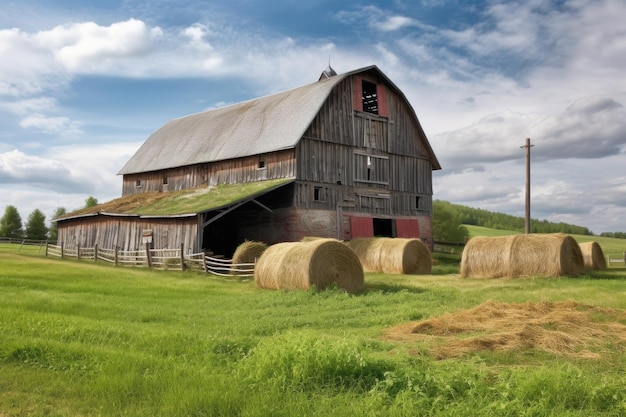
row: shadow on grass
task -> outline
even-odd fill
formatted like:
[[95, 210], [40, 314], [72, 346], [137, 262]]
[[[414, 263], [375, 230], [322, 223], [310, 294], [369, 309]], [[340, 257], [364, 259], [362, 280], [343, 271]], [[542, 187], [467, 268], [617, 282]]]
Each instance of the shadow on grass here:
[[612, 267], [605, 270], [599, 271], [595, 271], [587, 272], [580, 277], [587, 277], [593, 279], [619, 280], [626, 280], [626, 267]]
[[430, 291], [428, 289], [398, 284], [381, 283], [377, 282], [375, 283], [366, 283], [365, 288], [360, 294], [365, 294], [375, 292], [379, 292], [383, 294], [392, 294], [401, 292], [405, 292], [418, 294]]

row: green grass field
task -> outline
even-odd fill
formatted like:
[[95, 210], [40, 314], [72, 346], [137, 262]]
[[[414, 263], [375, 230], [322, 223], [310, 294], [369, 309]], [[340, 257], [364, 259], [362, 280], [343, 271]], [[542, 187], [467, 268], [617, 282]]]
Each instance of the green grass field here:
[[[15, 245], [0, 245], [0, 416], [487, 416], [626, 416], [626, 332], [613, 334], [563, 355], [528, 346], [512, 351], [477, 349], [454, 358], [440, 359], [433, 353], [433, 339], [426, 336], [399, 341], [384, 336], [391, 327], [473, 308], [487, 301], [514, 303], [572, 300], [599, 307], [591, 318], [601, 325], [617, 319], [613, 326], [626, 326], [626, 267], [617, 267], [579, 277], [482, 280], [458, 278], [458, 255], [440, 255], [431, 276], [366, 274], [366, 291], [352, 296], [336, 290], [287, 292], [260, 290], [250, 281], [222, 279], [201, 274], [114, 267], [98, 263], [45, 258], [37, 247], [24, 247], [19, 253]], [[610, 251], [621, 251], [620, 242]]]

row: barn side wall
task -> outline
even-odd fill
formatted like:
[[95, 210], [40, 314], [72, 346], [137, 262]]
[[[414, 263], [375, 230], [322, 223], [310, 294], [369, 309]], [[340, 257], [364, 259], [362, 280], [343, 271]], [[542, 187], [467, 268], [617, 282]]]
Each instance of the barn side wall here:
[[99, 216], [64, 220], [58, 222], [58, 243], [71, 247], [79, 245], [83, 247], [93, 247], [97, 244], [101, 248], [106, 249], [135, 250], [146, 247], [142, 240], [142, 231], [147, 230], [152, 230], [152, 249], [179, 249], [182, 242], [186, 252], [198, 253], [197, 242], [197, 217], [162, 219], [144, 219], [136, 217]]
[[248, 157], [169, 169], [135, 174], [123, 175], [122, 196], [131, 195], [154, 191], [176, 191], [203, 186], [213, 186], [221, 184], [233, 184], [260, 181], [271, 179], [291, 178], [295, 177], [295, 154], [293, 149], [267, 154], [257, 155]]

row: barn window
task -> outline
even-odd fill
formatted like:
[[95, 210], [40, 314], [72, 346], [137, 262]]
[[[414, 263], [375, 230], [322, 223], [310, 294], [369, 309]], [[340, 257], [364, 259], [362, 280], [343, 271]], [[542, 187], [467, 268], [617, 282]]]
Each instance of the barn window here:
[[421, 197], [417, 196], [415, 198], [415, 207], [418, 211], [420, 208], [420, 198]]
[[363, 80], [362, 83], [362, 95], [363, 111], [374, 114], [378, 114], [378, 105], [377, 88], [376, 84]]
[[265, 169], [266, 165], [264, 160], [259, 160], [258, 165], [258, 169]]
[[137, 179], [136, 182], [136, 187], [141, 187], [141, 179]]
[[162, 183], [164, 185], [168, 185], [168, 178], [167, 176], [163, 176]]
[[324, 189], [321, 187], [316, 186], [315, 188], [314, 186], [314, 201], [323, 201], [325, 200], [324, 195]]
[[355, 152], [354, 169], [354, 180], [358, 182], [379, 184], [383, 185], [387, 185], [389, 181], [389, 158], [387, 157], [375, 155], [369, 155]]

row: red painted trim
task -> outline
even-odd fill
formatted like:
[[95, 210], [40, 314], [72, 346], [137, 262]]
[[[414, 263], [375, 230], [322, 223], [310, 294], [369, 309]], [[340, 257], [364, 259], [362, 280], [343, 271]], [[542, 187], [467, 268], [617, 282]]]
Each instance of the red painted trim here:
[[362, 94], [362, 77], [357, 76], [353, 76], [353, 106], [354, 110], [362, 112], [363, 111]]
[[351, 238], [353, 239], [361, 237], [374, 237], [373, 219], [368, 217], [350, 217], [351, 234]]
[[396, 219], [396, 234], [398, 238], [420, 238], [419, 224], [416, 219]]

